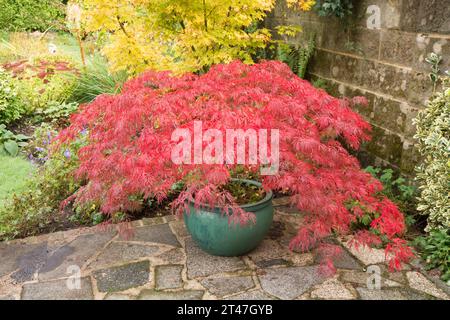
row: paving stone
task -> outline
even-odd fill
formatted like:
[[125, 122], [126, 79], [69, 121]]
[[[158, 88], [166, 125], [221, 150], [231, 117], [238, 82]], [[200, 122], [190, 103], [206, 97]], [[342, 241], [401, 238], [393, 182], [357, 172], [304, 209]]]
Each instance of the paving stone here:
[[140, 261], [142, 262], [132, 263], [121, 266], [95, 271], [93, 275], [97, 282], [97, 287], [100, 292], [113, 292], [126, 290], [130, 288], [141, 286], [149, 282], [150, 270], [150, 265], [148, 261]]
[[147, 242], [164, 244], [176, 247], [182, 247], [178, 241], [175, 236], [172, 232], [167, 224], [158, 224], [156, 225], [147, 226], [134, 229], [133, 234], [130, 240], [135, 241]]
[[216, 296], [221, 297], [241, 292], [253, 288], [255, 285], [251, 276], [237, 276], [235, 277], [228, 277], [210, 278], [202, 280], [201, 283], [210, 293]]
[[283, 239], [286, 228], [285, 222], [277, 220], [278, 212], [276, 211], [275, 210], [274, 219], [266, 237], [272, 240], [279, 240]]
[[387, 289], [383, 290], [379, 289], [373, 289], [373, 290], [365, 288], [359, 288], [355, 289], [357, 290], [362, 300], [407, 300], [407, 297], [404, 296], [400, 290], [396, 289]]
[[361, 270], [362, 268], [361, 266], [356, 259], [351, 256], [346, 250], [343, 250], [342, 253], [333, 260], [333, 262], [336, 268], [347, 269]]
[[314, 290], [311, 293], [311, 297], [314, 298], [332, 300], [347, 300], [356, 299], [349, 289], [347, 289], [343, 283], [336, 279], [329, 279], [320, 285], [316, 286]]
[[[42, 248], [46, 247], [46, 242], [42, 243], [31, 244], [21, 243], [0, 243], [0, 277], [11, 273], [15, 271], [21, 271], [17, 269], [22, 269], [20, 263], [29, 260], [30, 255], [32, 257], [36, 256], [36, 252], [42, 252]], [[30, 273], [32, 271], [23, 270], [22, 272], [26, 274]], [[16, 278], [22, 278], [19, 273]], [[26, 269], [31, 268], [27, 266]]]
[[277, 212], [281, 212], [285, 214], [298, 214], [299, 212], [299, 210], [295, 207], [293, 207], [289, 204], [285, 205], [279, 205], [275, 208]]
[[184, 251], [181, 249], [176, 248], [162, 253], [157, 256], [160, 259], [166, 264], [184, 264], [185, 258]]
[[[382, 275], [384, 278], [403, 284], [407, 284], [406, 278], [403, 272], [401, 271], [390, 271], [387, 265], [385, 264], [376, 265], [381, 269]], [[406, 270], [408, 269], [403, 268], [402, 270]]]
[[110, 293], [105, 296], [104, 300], [135, 300], [135, 297], [130, 296], [125, 294], [115, 293]]
[[183, 265], [168, 265], [166, 266], [157, 266], [155, 269], [155, 273], [156, 289], [160, 290], [163, 289], [174, 289], [182, 287], [183, 283], [181, 273], [183, 269]]
[[268, 239], [264, 239], [258, 247], [251, 251], [248, 255], [256, 264], [259, 261], [267, 261], [277, 259], [284, 256], [291, 254], [287, 248], [288, 247], [283, 247], [276, 241]]
[[69, 267], [76, 265], [81, 269], [85, 263], [111, 240], [115, 236], [115, 232], [99, 232], [97, 233], [80, 235], [72, 242], [56, 250], [49, 255], [46, 262], [39, 272], [39, 280], [45, 280], [71, 276], [67, 272]]
[[390, 272], [386, 274], [388, 275], [386, 276], [390, 279], [388, 280], [394, 281], [398, 283], [405, 284], [406, 282], [404, 274], [401, 272]]
[[325, 281], [325, 276], [321, 274], [318, 266], [308, 266], [306, 267], [295, 267], [271, 269], [265, 269], [265, 274], [259, 275], [261, 286], [263, 290], [272, 295], [284, 299], [295, 299], [304, 293], [312, 287]]
[[30, 251], [22, 255], [17, 258], [17, 265], [19, 269], [11, 275], [11, 278], [15, 280], [16, 283], [21, 283], [32, 280], [34, 275], [45, 263], [47, 259], [47, 243], [39, 244]]
[[156, 246], [143, 245], [121, 242], [112, 242], [102, 252], [88, 267], [94, 269], [102, 267], [109, 266], [116, 264], [122, 264], [136, 260], [142, 258], [149, 257], [153, 257], [161, 252], [160, 248]]
[[173, 292], [155, 291], [157, 290], [144, 289], [137, 298], [140, 300], [201, 300], [205, 291], [199, 290], [186, 290]]
[[166, 223], [165, 222], [163, 218], [164, 217], [155, 217], [151, 218], [145, 218], [141, 220], [144, 226], [148, 226], [153, 225]]
[[163, 216], [163, 218], [166, 223], [180, 219], [179, 217], [173, 214], [171, 214], [169, 215]]
[[[53, 281], [24, 284], [22, 292], [22, 300], [91, 300], [94, 298], [90, 279], [87, 277], [81, 279], [79, 289], [69, 289], [68, 282], [72, 279], [65, 279]], [[70, 284], [74, 284], [71, 281]]]
[[312, 253], [296, 253], [292, 252], [286, 256], [285, 255], [285, 259], [289, 260], [292, 265], [295, 266], [303, 266], [312, 265], [314, 262], [314, 257]]
[[279, 259], [260, 260], [255, 263], [259, 268], [267, 268], [277, 266], [287, 266], [291, 263], [290, 262], [284, 259], [279, 258]]
[[[365, 286], [367, 286], [367, 282], [369, 278], [372, 274], [366, 272], [350, 271], [345, 270], [341, 271], [341, 277], [340, 279], [344, 282], [348, 282], [357, 284]], [[381, 277], [380, 282], [381, 280], [381, 287], [394, 287], [401, 286], [402, 284], [392, 280]]]
[[429, 280], [433, 282], [438, 288], [442, 290], [449, 296], [450, 296], [450, 280], [446, 282], [442, 281], [440, 278], [440, 273], [438, 274], [433, 274], [427, 273]]
[[360, 246], [357, 248], [354, 246], [349, 246], [348, 243], [344, 243], [345, 247], [360, 261], [366, 266], [371, 265], [380, 264], [385, 262], [385, 251], [381, 249], [370, 248], [366, 246]]
[[224, 300], [273, 300], [275, 299], [271, 296], [270, 296], [261, 290], [257, 289], [259, 290], [255, 290], [249, 291], [225, 298]]
[[434, 300], [435, 298], [431, 296], [424, 294], [418, 292], [408, 288], [402, 288], [398, 290], [409, 300]]
[[418, 290], [435, 297], [442, 299], [449, 299], [449, 296], [446, 295], [445, 292], [438, 288], [429, 280], [423, 275], [421, 273], [413, 271], [414, 272], [407, 272], [406, 275], [410, 287], [414, 289]]
[[213, 256], [201, 250], [194, 242], [191, 238], [187, 238], [185, 243], [187, 259], [187, 272], [188, 278], [193, 279], [193, 278], [209, 276], [217, 273], [237, 271], [247, 268], [246, 266], [240, 258], [236, 257], [225, 257]]
[[358, 288], [356, 289], [360, 296], [361, 300], [426, 300], [430, 298], [410, 290], [402, 288], [376, 289]]
[[403, 284], [387, 279], [383, 279], [382, 282], [382, 286], [391, 287], [401, 287], [402, 285]]
[[172, 229], [178, 237], [183, 238], [189, 236], [189, 233], [185, 225], [184, 220], [175, 220], [169, 223], [169, 224]]
[[[340, 254], [333, 258], [333, 263], [336, 268], [343, 269], [347, 269], [362, 270], [362, 267], [355, 258], [352, 257], [346, 250], [342, 250]], [[322, 253], [321, 255], [320, 253], [316, 255], [315, 261], [319, 263], [323, 260], [322, 257]]]

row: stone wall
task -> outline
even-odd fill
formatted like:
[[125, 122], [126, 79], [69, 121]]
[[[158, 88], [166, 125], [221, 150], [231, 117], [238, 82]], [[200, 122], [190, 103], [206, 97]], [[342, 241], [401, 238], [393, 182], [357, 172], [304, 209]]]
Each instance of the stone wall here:
[[356, 5], [353, 16], [348, 19], [326, 18], [318, 17], [315, 12], [301, 13], [288, 9], [284, 0], [278, 0], [275, 10], [266, 20], [266, 26], [272, 29], [277, 25], [295, 24], [303, 26], [303, 32], [296, 37], [288, 40], [294, 43], [303, 43], [312, 33], [316, 34], [317, 48], [316, 53], [309, 67], [309, 75], [312, 80], [319, 78], [325, 80], [329, 93], [338, 96], [348, 96], [363, 95], [369, 99], [369, 106], [358, 110], [373, 126], [373, 140], [365, 145], [361, 157], [364, 163], [388, 164], [401, 170], [406, 174], [411, 174], [418, 159], [417, 153], [414, 147], [414, 128], [412, 121], [418, 111], [425, 107], [426, 101], [432, 93], [432, 86], [428, 76], [430, 68], [424, 60], [429, 53], [435, 52], [443, 56], [442, 71], [450, 68], [450, 0], [400, 0], [396, 1], [382, 0], [369, 0], [353, 1]]

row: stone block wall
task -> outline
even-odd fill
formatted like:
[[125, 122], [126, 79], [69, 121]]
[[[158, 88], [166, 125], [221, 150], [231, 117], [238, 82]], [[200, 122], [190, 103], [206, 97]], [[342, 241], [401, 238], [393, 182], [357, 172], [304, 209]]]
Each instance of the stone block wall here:
[[[294, 38], [288, 39], [293, 43], [303, 43], [312, 33], [316, 34], [317, 49], [309, 67], [309, 77], [314, 80], [318, 78], [325, 80], [329, 92], [336, 96], [347, 96], [364, 95], [369, 101], [369, 106], [358, 110], [373, 126], [373, 140], [364, 146], [360, 156], [364, 163], [386, 164], [399, 169], [406, 174], [411, 174], [418, 159], [413, 137], [415, 129], [412, 120], [420, 109], [424, 108], [427, 100], [432, 93], [432, 85], [428, 77], [430, 69], [424, 58], [432, 51], [443, 56], [442, 70], [450, 69], [450, 0], [399, 0], [395, 1], [383, 0], [355, 0], [355, 9], [352, 17], [341, 20], [330, 17], [320, 17], [314, 12], [299, 12], [288, 9], [285, 0], [278, 0], [275, 9], [266, 20], [266, 26], [271, 29], [279, 25], [301, 25], [304, 31]], [[379, 20], [374, 15], [378, 14]]]

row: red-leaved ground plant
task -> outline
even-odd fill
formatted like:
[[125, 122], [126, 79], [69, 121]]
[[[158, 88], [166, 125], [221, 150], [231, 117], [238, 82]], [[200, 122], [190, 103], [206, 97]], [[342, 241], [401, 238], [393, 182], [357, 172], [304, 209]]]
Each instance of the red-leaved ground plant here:
[[[88, 181], [70, 200], [80, 203], [92, 201], [100, 202], [102, 211], [107, 214], [140, 210], [143, 199], [153, 198], [161, 201], [165, 199], [174, 184], [183, 181], [185, 186], [173, 206], [179, 214], [183, 212], [187, 199], [194, 197], [196, 202], [223, 205], [231, 223], [250, 223], [254, 216], [239, 209], [230, 194], [220, 187], [228, 182], [235, 165], [221, 164], [176, 164], [171, 161], [171, 150], [177, 142], [170, 138], [176, 128], [192, 128], [194, 121], [202, 121], [203, 132], [209, 129], [278, 129], [280, 134], [280, 167], [277, 175], [259, 176], [264, 188], [290, 193], [290, 203], [305, 214], [305, 222], [291, 242], [291, 248], [310, 249], [334, 233], [342, 235], [353, 234], [354, 244], [375, 245], [385, 244], [391, 267], [398, 269], [413, 256], [411, 250], [401, 238], [405, 230], [404, 216], [390, 200], [380, 195], [382, 184], [362, 170], [357, 160], [343, 147], [358, 149], [363, 141], [369, 140], [370, 125], [351, 109], [353, 103], [366, 104], [365, 98], [337, 99], [293, 74], [285, 63], [266, 61], [251, 66], [238, 62], [212, 67], [208, 73], [201, 75], [186, 74], [180, 77], [173, 77], [167, 72], [147, 72], [125, 84], [122, 93], [115, 96], [103, 95], [81, 108], [80, 112], [72, 117], [70, 126], [60, 134], [59, 141], [64, 144], [76, 139], [80, 132], [88, 130], [90, 143], [79, 151], [80, 167], [76, 173], [79, 178]], [[354, 226], [366, 214], [372, 218], [370, 228], [355, 230]], [[245, 167], [250, 172], [259, 173], [259, 166], [246, 163]], [[327, 258], [332, 250], [328, 244], [322, 245]], [[330, 258], [324, 262], [330, 264]]]

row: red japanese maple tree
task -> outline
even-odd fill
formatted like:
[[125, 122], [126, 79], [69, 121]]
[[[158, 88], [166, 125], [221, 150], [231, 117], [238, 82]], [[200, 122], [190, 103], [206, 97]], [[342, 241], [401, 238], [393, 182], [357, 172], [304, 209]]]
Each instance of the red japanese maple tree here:
[[[188, 74], [174, 78], [167, 72], [148, 72], [126, 83], [121, 94], [115, 96], [101, 95], [93, 102], [82, 107], [80, 112], [71, 119], [72, 124], [59, 137], [61, 144], [74, 140], [83, 129], [89, 131], [89, 144], [79, 151], [80, 163], [77, 175], [89, 182], [75, 194], [75, 201], [82, 203], [100, 199], [104, 213], [139, 210], [142, 202], [138, 199], [155, 198], [160, 201], [166, 198], [175, 182], [184, 181], [184, 188], [174, 205], [178, 213], [183, 211], [185, 200], [192, 196], [196, 201], [225, 206], [232, 222], [248, 223], [254, 216], [239, 209], [228, 192], [218, 188], [227, 183], [235, 166], [227, 164], [176, 164], [171, 161], [171, 152], [175, 142], [170, 139], [175, 128], [192, 128], [194, 121], [202, 121], [204, 131], [212, 128], [223, 130], [230, 128], [277, 128], [280, 133], [280, 167], [277, 175], [260, 176], [264, 189], [287, 191], [291, 196], [291, 203], [305, 214], [305, 223], [291, 242], [291, 246], [306, 250], [333, 233], [344, 234], [354, 233], [355, 242], [370, 245], [384, 243], [393, 268], [397, 268], [412, 256], [411, 250], [401, 238], [405, 228], [404, 216], [390, 200], [381, 196], [382, 184], [362, 170], [356, 158], [350, 155], [344, 146], [355, 149], [359, 148], [361, 142], [369, 139], [370, 125], [351, 109], [353, 104], [367, 103], [365, 98], [337, 99], [314, 87], [291, 72], [287, 65], [272, 60], [250, 66], [239, 62], [212, 67], [208, 73], [201, 75]], [[364, 214], [373, 217], [369, 230], [352, 231], [352, 227]], [[260, 166], [247, 164], [245, 169], [257, 173]]]

